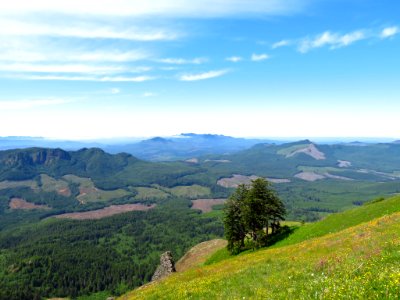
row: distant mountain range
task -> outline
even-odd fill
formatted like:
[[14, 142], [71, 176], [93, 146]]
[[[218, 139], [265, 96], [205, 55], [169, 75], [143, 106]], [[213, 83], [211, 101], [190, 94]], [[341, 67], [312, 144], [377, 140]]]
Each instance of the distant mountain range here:
[[124, 152], [135, 156], [141, 159], [153, 161], [167, 161], [189, 159], [195, 156], [200, 156], [212, 154], [227, 154], [232, 153], [249, 148], [258, 143], [282, 143], [282, 141], [262, 139], [254, 139], [236, 138], [222, 135], [204, 134], [185, 133], [180, 135], [166, 138], [162, 137], [155, 137], [150, 139], [140, 140], [135, 139], [94, 141], [83, 141], [85, 142], [73, 141], [54, 140], [37, 137], [0, 137], [0, 150], [29, 148], [33, 147], [52, 148], [61, 148], [67, 150], [78, 150], [82, 148], [90, 148], [95, 147], [100, 148], [111, 154], [115, 154]]
[[[57, 140], [49, 139], [38, 137], [0, 137], [0, 150], [15, 149], [21, 149], [34, 147], [51, 148], [60, 148], [66, 150], [78, 150], [84, 148], [100, 148], [109, 153], [114, 154], [125, 152], [143, 160], [156, 161], [166, 161], [183, 160], [208, 155], [231, 154], [250, 148], [257, 144], [273, 144], [280, 145], [294, 139], [275, 139], [237, 138], [228, 136], [211, 134], [204, 134], [184, 133], [179, 135], [171, 137], [156, 137], [148, 139], [116, 139], [89, 141], [79, 141]], [[322, 141], [318, 144], [340, 144], [358, 146], [364, 146], [384, 141], [385, 140], [370, 139], [350, 140], [346, 137], [341, 140], [337, 138], [332, 140], [326, 139], [316, 139]], [[400, 144], [400, 139], [391, 143], [394, 144]]]

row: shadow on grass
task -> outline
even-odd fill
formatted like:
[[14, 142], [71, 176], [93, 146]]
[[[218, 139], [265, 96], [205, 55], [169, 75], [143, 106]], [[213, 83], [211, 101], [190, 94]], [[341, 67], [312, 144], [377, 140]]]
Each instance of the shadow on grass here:
[[295, 231], [295, 230], [299, 228], [296, 226], [288, 227], [290, 226], [284, 226], [280, 228], [279, 232], [278, 232], [273, 235], [269, 236], [263, 248], [265, 247], [269, 247], [275, 244], [280, 241], [285, 239]]

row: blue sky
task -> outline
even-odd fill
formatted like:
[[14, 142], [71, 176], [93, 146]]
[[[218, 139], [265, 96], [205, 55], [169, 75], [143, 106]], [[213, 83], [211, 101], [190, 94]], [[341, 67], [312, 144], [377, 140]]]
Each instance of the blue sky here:
[[29, 1], [17, 0], [0, 2], [0, 136], [16, 135], [76, 139], [141, 136], [166, 136], [185, 132], [208, 133], [255, 137], [400, 137], [400, 124], [397, 120], [400, 109], [400, 3], [392, 0], [212, 0], [151, 0], [89, 0]]

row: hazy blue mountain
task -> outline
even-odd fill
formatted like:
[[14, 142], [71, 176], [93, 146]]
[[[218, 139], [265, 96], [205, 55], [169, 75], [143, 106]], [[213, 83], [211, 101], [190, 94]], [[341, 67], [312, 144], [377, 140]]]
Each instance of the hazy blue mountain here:
[[142, 159], [154, 161], [166, 161], [186, 159], [212, 154], [227, 154], [237, 152], [249, 148], [258, 143], [282, 143], [281, 141], [277, 141], [261, 139], [254, 139], [236, 138], [222, 135], [204, 134], [185, 133], [178, 136], [166, 138], [158, 137], [131, 144], [107, 146], [103, 148], [108, 152], [113, 153], [125, 152]]

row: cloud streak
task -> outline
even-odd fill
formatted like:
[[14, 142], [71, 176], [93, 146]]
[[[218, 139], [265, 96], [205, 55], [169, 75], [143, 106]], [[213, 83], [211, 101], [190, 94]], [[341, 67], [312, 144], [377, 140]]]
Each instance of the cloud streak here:
[[228, 57], [224, 60], [229, 61], [235, 63], [239, 62], [243, 60], [243, 58], [238, 56], [230, 56], [232, 57]]
[[266, 54], [252, 54], [251, 59], [254, 62], [258, 62], [266, 60], [270, 58], [270, 56]]
[[179, 65], [190, 64], [202, 64], [207, 62], [209, 60], [206, 58], [201, 57], [192, 59], [176, 58], [167, 58], [155, 60], [160, 63], [171, 64]]
[[312, 38], [306, 38], [300, 41], [298, 47], [299, 52], [306, 53], [313, 49], [327, 46], [333, 49], [344, 47], [348, 46], [358, 41], [366, 39], [367, 37], [364, 31], [358, 30], [360, 31], [354, 31], [343, 35], [336, 33], [331, 33], [329, 30], [319, 35]]
[[384, 39], [387, 38], [397, 35], [400, 32], [399, 27], [395, 26], [391, 27], [388, 27], [383, 29], [380, 36]]
[[41, 100], [26, 100], [4, 101], [0, 101], [0, 110], [24, 110], [31, 109], [36, 107], [51, 106], [64, 104], [72, 102], [71, 100], [61, 99], [43, 99]]
[[281, 48], [282, 47], [288, 46], [292, 43], [288, 40], [282, 40], [280, 41], [275, 43], [270, 47], [273, 49]]
[[136, 0], [116, 0], [112, 1], [106, 0], [60, 0], [56, 1], [48, 0], [34, 0], [30, 1], [22, 0], [16, 0], [12, 1], [0, 1], [0, 12], [7, 15], [14, 14], [23, 14], [52, 13], [104, 16], [130, 16], [149, 17], [153, 16], [172, 17], [195, 17], [199, 18], [220, 17], [255, 14], [256, 15], [284, 15], [297, 12], [305, 8], [309, 1], [301, 0], [245, 0], [193, 0], [189, 1], [177, 0], [154, 0], [150, 1]]
[[7, 76], [7, 78], [19, 79], [26, 80], [36, 80], [59, 81], [81, 81], [104, 82], [127, 82], [138, 83], [153, 80], [157, 77], [149, 76], [138, 76], [134, 77], [122, 76], [106, 76], [102, 77], [90, 76], [74, 76], [52, 75], [16, 75], [14, 76]]
[[180, 76], [179, 79], [181, 81], [196, 81], [209, 79], [219, 77], [224, 75], [228, 73], [230, 71], [228, 70], [212, 70], [214, 71], [203, 72], [205, 73], [189, 74], [185, 74]]
[[94, 22], [95, 21], [75, 24], [73, 23], [67, 26], [58, 24], [54, 22], [49, 22], [45, 23], [40, 21], [30, 22], [5, 19], [0, 19], [0, 36], [38, 36], [61, 37], [69, 37], [87, 39], [116, 39], [149, 42], [150, 41], [163, 41], [174, 40], [178, 38], [180, 34], [171, 30], [150, 28], [146, 28], [146, 26], [131, 26], [127, 28], [123, 27], [118, 27], [107, 24]]

